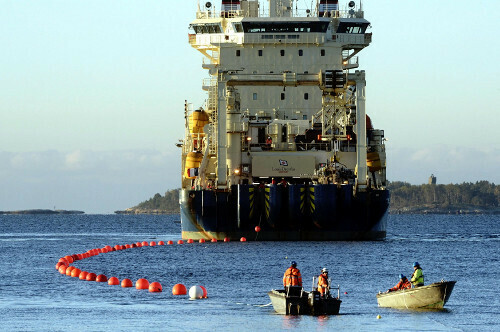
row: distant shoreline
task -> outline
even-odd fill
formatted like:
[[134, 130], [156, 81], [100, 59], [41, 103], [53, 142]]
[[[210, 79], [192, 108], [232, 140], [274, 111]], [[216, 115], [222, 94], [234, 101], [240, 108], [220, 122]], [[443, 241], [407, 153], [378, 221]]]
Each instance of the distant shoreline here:
[[83, 211], [71, 210], [60, 210], [38, 209], [32, 209], [31, 210], [27, 210], [5, 211], [0, 211], [0, 215], [47, 215], [66, 214], [85, 214], [85, 212]]

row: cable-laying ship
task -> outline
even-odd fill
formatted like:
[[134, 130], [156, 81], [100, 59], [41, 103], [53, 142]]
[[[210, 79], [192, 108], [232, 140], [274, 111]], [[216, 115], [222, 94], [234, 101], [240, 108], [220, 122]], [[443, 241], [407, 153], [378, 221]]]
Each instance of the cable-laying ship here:
[[374, 129], [365, 110], [365, 72], [358, 69], [358, 53], [371, 43], [373, 34], [366, 32], [371, 23], [365, 19], [362, 4], [351, 1], [340, 9], [338, 1], [320, 0], [313, 9], [299, 10], [293, 0], [269, 0], [265, 10], [258, 1], [222, 0], [220, 11], [211, 3], [198, 4], [196, 18], [190, 25], [189, 44], [204, 55], [203, 68], [209, 71], [209, 78], [203, 81], [203, 89], [209, 94], [203, 108], [194, 110], [186, 100], [185, 106], [186, 134], [182, 144], [182, 187], [180, 198], [182, 234], [183, 239], [238, 239], [242, 237], [263, 240], [380, 240], [385, 238], [390, 195], [387, 186], [384, 130]]

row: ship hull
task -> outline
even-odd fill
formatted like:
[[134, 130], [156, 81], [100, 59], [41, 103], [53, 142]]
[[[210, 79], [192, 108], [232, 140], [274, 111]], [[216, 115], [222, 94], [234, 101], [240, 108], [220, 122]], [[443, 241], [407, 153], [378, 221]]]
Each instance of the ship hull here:
[[[346, 185], [339, 187], [335, 185], [270, 185], [263, 187], [248, 185], [232, 186], [230, 191], [197, 190], [182, 189], [180, 195], [181, 222], [183, 239], [213, 239], [222, 240], [226, 238], [237, 240], [244, 236], [247, 240], [291, 241], [312, 241], [383, 240], [386, 236], [386, 228], [389, 203], [389, 192], [385, 190], [373, 190], [353, 195], [352, 186]], [[255, 227], [260, 226], [260, 231], [256, 232]]]

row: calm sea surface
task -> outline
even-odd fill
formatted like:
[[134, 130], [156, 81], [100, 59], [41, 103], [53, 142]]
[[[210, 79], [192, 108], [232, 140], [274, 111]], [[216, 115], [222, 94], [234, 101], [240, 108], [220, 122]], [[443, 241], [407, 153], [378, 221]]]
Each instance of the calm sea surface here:
[[[173, 245], [137, 248], [103, 254], [75, 262], [76, 267], [93, 273], [135, 280], [143, 278], [163, 284], [163, 293], [154, 293], [62, 276], [54, 268], [60, 257], [110, 245], [134, 243], [140, 241], [179, 240], [180, 236], [179, 216], [70, 215], [66, 216], [0, 216], [0, 330], [45, 331], [137, 331], [180, 330], [275, 331], [279, 330], [406, 331], [500, 331], [500, 290], [499, 281], [500, 216], [395, 215], [389, 218], [387, 241], [381, 242], [241, 242]], [[322, 267], [329, 267], [333, 285], [340, 284], [343, 301], [339, 316], [317, 317], [303, 316], [289, 317], [275, 314], [266, 293], [273, 288], [280, 288], [282, 275], [291, 260], [297, 261], [303, 277], [305, 289], [310, 290], [313, 275], [317, 275]], [[458, 280], [445, 311], [412, 311], [378, 308], [375, 294], [397, 284], [399, 272], [411, 276], [412, 263], [417, 260], [422, 264], [427, 283], [443, 280]], [[192, 301], [185, 297], [174, 297], [170, 292], [175, 283], [206, 286], [209, 299]]]

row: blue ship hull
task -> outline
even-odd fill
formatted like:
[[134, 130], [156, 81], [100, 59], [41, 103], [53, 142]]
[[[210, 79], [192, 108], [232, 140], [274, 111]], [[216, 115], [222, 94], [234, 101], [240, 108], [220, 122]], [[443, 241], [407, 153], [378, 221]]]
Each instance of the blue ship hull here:
[[[181, 222], [183, 239], [213, 239], [222, 240], [226, 238], [237, 241], [241, 238], [276, 241], [281, 240], [323, 241], [340, 240], [383, 240], [386, 236], [386, 227], [390, 196], [388, 190], [372, 190], [353, 195], [353, 187], [349, 185], [302, 185], [270, 185], [264, 186], [244, 185], [232, 186], [230, 191], [198, 190], [182, 189], [180, 195]], [[260, 231], [256, 232], [255, 227], [260, 226]]]

